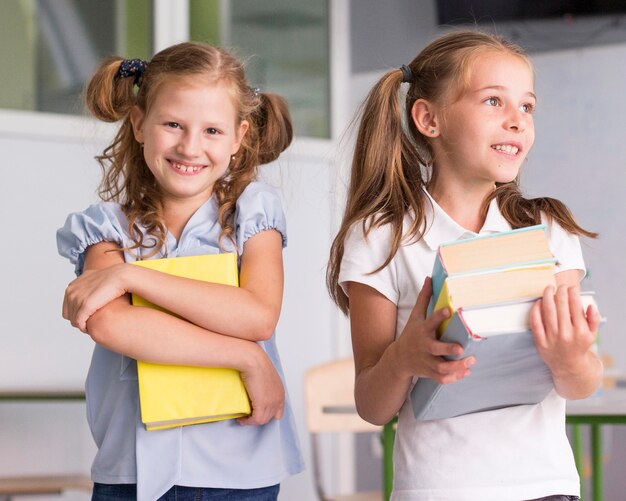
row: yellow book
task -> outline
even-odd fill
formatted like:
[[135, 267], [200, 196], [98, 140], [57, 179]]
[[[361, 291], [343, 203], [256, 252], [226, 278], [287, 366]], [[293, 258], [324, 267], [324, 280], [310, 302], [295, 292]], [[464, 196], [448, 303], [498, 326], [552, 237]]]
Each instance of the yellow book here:
[[[250, 414], [251, 410], [248, 396], [240, 374], [237, 370], [225, 368], [211, 368], [156, 364], [137, 361], [140, 406], [142, 421], [148, 431], [235, 418]], [[216, 283], [238, 286], [238, 275], [236, 255], [230, 253], [196, 256], [168, 258], [137, 261], [133, 264], [178, 276]], [[134, 294], [131, 299], [134, 306], [151, 307], [163, 311], [167, 311]]]

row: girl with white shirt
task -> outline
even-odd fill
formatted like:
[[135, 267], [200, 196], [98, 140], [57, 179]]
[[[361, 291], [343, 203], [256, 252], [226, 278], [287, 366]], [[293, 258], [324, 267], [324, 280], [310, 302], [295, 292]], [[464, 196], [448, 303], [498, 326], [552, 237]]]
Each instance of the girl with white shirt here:
[[[579, 298], [579, 282], [585, 271], [578, 236], [597, 236], [579, 226], [564, 204], [552, 198], [525, 199], [518, 188], [519, 172], [534, 142], [533, 112], [536, 104], [532, 64], [522, 49], [497, 36], [471, 31], [448, 33], [429, 44], [408, 65], [386, 73], [371, 90], [364, 105], [354, 153], [344, 219], [332, 246], [327, 282], [334, 300], [350, 319], [356, 374], [355, 395], [358, 412], [366, 420], [380, 425], [399, 415], [394, 454], [394, 500], [446, 501], [578, 500], [579, 480], [565, 430], [565, 399], [581, 399], [593, 393], [602, 379], [602, 365], [592, 348], [600, 316], [592, 306], [584, 312]], [[470, 376], [474, 357], [446, 360], [445, 355], [462, 355], [462, 346], [437, 341], [435, 330], [450, 313], [447, 309], [426, 313], [431, 294], [430, 276], [438, 245], [469, 236], [503, 231], [543, 223], [547, 225], [550, 249], [557, 259], [556, 290], [550, 286], [532, 308], [530, 324], [537, 349], [553, 375], [554, 389], [542, 402], [432, 421], [415, 420], [409, 394], [416, 378], [428, 377], [446, 385]], [[399, 90], [407, 83], [403, 111]]]

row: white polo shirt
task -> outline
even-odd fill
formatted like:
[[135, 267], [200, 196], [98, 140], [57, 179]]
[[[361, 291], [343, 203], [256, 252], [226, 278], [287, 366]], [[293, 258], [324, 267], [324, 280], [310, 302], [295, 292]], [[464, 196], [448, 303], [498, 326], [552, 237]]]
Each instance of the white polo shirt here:
[[[394, 501], [520, 501], [558, 494], [579, 496], [579, 479], [565, 429], [565, 401], [553, 390], [543, 402], [434, 421], [418, 421], [414, 418], [409, 394], [400, 411], [394, 453]], [[431, 275], [437, 249], [440, 244], [475, 235], [455, 222], [431, 199], [433, 208], [427, 207], [427, 231], [422, 239], [402, 246], [387, 267], [375, 274], [367, 274], [380, 266], [388, 255], [391, 243], [389, 226], [377, 228], [364, 237], [361, 224], [354, 225], [346, 240], [339, 281], [344, 290], [346, 282], [359, 282], [374, 288], [397, 306], [396, 338], [402, 333], [425, 278]], [[578, 238], [565, 232], [559, 225], [546, 222], [550, 249], [558, 261], [557, 272], [578, 268], [584, 277], [585, 268]], [[512, 229], [493, 200], [490, 204], [486, 220], [479, 234], [496, 233]], [[405, 230], [411, 221], [408, 215], [404, 221]]]

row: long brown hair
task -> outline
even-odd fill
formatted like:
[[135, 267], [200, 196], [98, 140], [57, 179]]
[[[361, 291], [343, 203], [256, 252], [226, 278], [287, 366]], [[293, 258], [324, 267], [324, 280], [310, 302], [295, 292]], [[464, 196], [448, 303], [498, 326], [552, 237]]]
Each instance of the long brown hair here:
[[[365, 235], [375, 228], [389, 223], [391, 230], [391, 249], [384, 262], [372, 274], [388, 265], [402, 244], [421, 239], [425, 231], [426, 219], [425, 205], [430, 202], [423, 189], [434, 179], [433, 153], [429, 140], [418, 131], [410, 116], [415, 100], [422, 99], [436, 103], [442, 102], [450, 87], [458, 92], [452, 99], [459, 99], [466, 90], [471, 74], [471, 65], [476, 55], [486, 51], [499, 51], [522, 58], [533, 68], [524, 50], [499, 36], [475, 31], [457, 31], [441, 36], [422, 50], [408, 65], [413, 77], [407, 90], [403, 114], [399, 94], [404, 77], [401, 69], [390, 70], [373, 87], [362, 106], [361, 119], [356, 138], [345, 210], [341, 225], [332, 245], [327, 273], [327, 286], [332, 298], [344, 313], [348, 312], [348, 299], [338, 282], [345, 240], [351, 227], [356, 224], [362, 224]], [[483, 210], [485, 214], [490, 201], [495, 197], [503, 215], [514, 229], [540, 223], [542, 213], [571, 233], [591, 237], [598, 236], [579, 226], [566, 206], [558, 200], [546, 197], [527, 199], [522, 196], [518, 179], [511, 182], [496, 185], [496, 189], [484, 203]], [[403, 222], [407, 213], [413, 215], [407, 229], [403, 232]]]
[[[118, 74], [123, 58], [113, 56], [103, 61], [87, 85], [85, 96], [86, 106], [95, 117], [106, 122], [122, 122], [113, 142], [97, 158], [103, 170], [103, 177], [98, 191], [102, 200], [119, 202], [128, 220], [128, 230], [134, 244], [130, 249], [151, 248], [151, 256], [164, 246], [167, 230], [163, 218], [162, 194], [144, 159], [141, 146], [134, 137], [129, 111], [136, 105], [146, 114], [164, 81], [182, 81], [191, 77], [200, 77], [207, 81], [226, 84], [238, 113], [238, 124], [247, 119], [249, 127], [243, 139], [239, 150], [230, 164], [226, 174], [214, 184], [213, 190], [219, 206], [218, 219], [222, 229], [221, 237], [233, 238], [234, 229], [233, 216], [238, 198], [248, 184], [256, 178], [259, 166], [275, 160], [290, 145], [293, 135], [292, 124], [286, 103], [281, 97], [249, 88], [242, 63], [225, 50], [201, 43], [185, 42], [170, 47], [156, 54], [146, 66], [140, 78], [123, 78]], [[150, 238], [146, 241], [140, 227], [145, 229]]]

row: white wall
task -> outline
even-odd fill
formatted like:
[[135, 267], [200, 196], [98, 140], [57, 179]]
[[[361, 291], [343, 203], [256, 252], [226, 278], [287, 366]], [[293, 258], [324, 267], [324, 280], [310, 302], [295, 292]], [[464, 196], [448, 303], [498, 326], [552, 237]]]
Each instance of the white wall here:
[[600, 233], [599, 240], [583, 239], [583, 251], [589, 274], [583, 286], [596, 289], [600, 310], [607, 320], [600, 333], [601, 350], [613, 357], [620, 371], [626, 371], [626, 339], [623, 335], [621, 326], [626, 322], [626, 309], [622, 306], [626, 295], [626, 266], [623, 257], [626, 246], [626, 198], [623, 193], [626, 188], [626, 123], [623, 119], [626, 115], [626, 64], [626, 44], [537, 54], [533, 58], [536, 68], [536, 92], [538, 96], [538, 107], [535, 118], [536, 140], [528, 162], [522, 172], [522, 183], [528, 194], [553, 196], [565, 202], [584, 227]]
[[[63, 288], [74, 276], [72, 267], [56, 254], [55, 231], [62, 224], [68, 212], [77, 210], [96, 200], [94, 193], [99, 175], [93, 156], [101, 149], [104, 130], [96, 130], [93, 125], [80, 119], [41, 114], [0, 111], [0, 147], [5, 161], [0, 189], [0, 214], [5, 243], [0, 248], [0, 258], [4, 265], [0, 293], [3, 310], [0, 318], [0, 391], [34, 389], [76, 390], [82, 387], [93, 343], [60, 317]], [[0, 401], [0, 473], [7, 474], [88, 472], [95, 448], [86, 423], [84, 402], [49, 402], [13, 403]], [[90, 497], [83, 493], [70, 493], [63, 498], [79, 501]]]
[[279, 188], [282, 195], [288, 223], [288, 245], [284, 253], [285, 261], [285, 289], [282, 312], [277, 331], [277, 340], [299, 432], [302, 449], [307, 468], [302, 474], [290, 478], [281, 485], [280, 499], [309, 501], [315, 500], [310, 465], [310, 448], [305, 424], [303, 394], [304, 373], [309, 367], [336, 358], [338, 342], [336, 329], [337, 313], [325, 289], [325, 272], [330, 242], [332, 209], [330, 196], [334, 157], [332, 145], [328, 142], [316, 141], [296, 141], [286, 155], [282, 156], [277, 163], [262, 170], [262, 177]]

